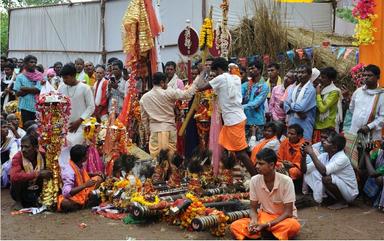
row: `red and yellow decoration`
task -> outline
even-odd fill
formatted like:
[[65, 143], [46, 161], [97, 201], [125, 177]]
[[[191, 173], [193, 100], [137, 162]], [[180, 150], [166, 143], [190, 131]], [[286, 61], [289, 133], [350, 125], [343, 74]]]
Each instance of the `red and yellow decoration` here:
[[96, 119], [95, 117], [90, 117], [82, 122], [82, 126], [83, 124], [85, 126], [84, 130], [83, 135], [85, 139], [86, 140], [92, 142], [90, 143], [95, 143], [94, 140], [97, 136], [97, 133], [96, 129], [99, 124]]
[[70, 114], [70, 99], [59, 93], [51, 92], [40, 96], [36, 104], [37, 118], [39, 125], [38, 131], [39, 135], [39, 143], [45, 150], [46, 154], [45, 158], [46, 162], [46, 168], [52, 171], [53, 177], [48, 180], [44, 180], [42, 193], [41, 194], [41, 200], [42, 204], [49, 208], [56, 207], [58, 194], [59, 194], [61, 183], [60, 167], [58, 157], [65, 142], [65, 138], [68, 130], [67, 127], [68, 121]]
[[378, 28], [375, 28], [373, 23], [378, 16], [374, 12], [375, 3], [374, 0], [359, 0], [356, 5], [352, 11], [353, 16], [357, 19], [358, 22], [355, 28], [355, 33], [353, 37], [357, 40], [353, 43], [356, 45], [369, 45], [375, 42], [374, 32], [376, 32]]

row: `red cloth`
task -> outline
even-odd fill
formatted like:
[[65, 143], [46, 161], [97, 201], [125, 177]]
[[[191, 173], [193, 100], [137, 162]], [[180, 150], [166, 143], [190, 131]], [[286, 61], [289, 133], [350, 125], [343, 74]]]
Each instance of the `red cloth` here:
[[31, 172], [29, 173], [25, 172], [23, 165], [22, 156], [22, 154], [20, 150], [17, 154], [15, 154], [12, 160], [12, 165], [10, 171], [10, 175], [11, 183], [24, 182], [30, 181], [38, 177], [38, 172]]
[[[101, 89], [102, 92], [101, 101], [99, 105], [100, 106], [95, 106], [95, 113], [101, 109], [100, 112], [100, 117], [104, 115], [108, 114], [108, 101], [107, 94], [108, 82], [107, 80], [103, 82], [103, 85]], [[96, 85], [94, 96], [96, 99], [96, 94], [98, 90], [99, 85], [101, 81], [98, 81]]]

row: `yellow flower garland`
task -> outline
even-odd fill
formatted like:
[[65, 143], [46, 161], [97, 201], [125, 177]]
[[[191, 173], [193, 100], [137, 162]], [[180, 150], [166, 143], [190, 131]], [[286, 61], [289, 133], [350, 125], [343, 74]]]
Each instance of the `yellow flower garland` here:
[[199, 44], [200, 49], [202, 50], [207, 47], [208, 48], [212, 48], [213, 46], [214, 33], [213, 30], [213, 23], [212, 19], [206, 17], [200, 31]]
[[89, 125], [90, 127], [89, 131], [85, 131], [87, 130], [84, 128], [83, 135], [86, 140], [92, 140], [95, 134], [95, 132], [97, 121], [95, 117], [90, 117], [82, 122], [82, 125]]
[[368, 18], [362, 19], [358, 17], [358, 19], [357, 17], [358, 22], [355, 27], [355, 34], [352, 36], [357, 40], [352, 43], [355, 45], [368, 45], [373, 44], [375, 39], [374, 36], [374, 32], [377, 32], [377, 28], [375, 28], [373, 22], [378, 16], [375, 13], [374, 15], [370, 14]]
[[145, 206], [150, 206], [157, 205], [160, 201], [159, 197], [156, 194], [155, 198], [156, 199], [152, 202], [145, 200], [144, 196], [143, 196], [139, 193], [137, 192], [133, 194], [132, 193], [131, 202], [136, 202], [141, 204]]

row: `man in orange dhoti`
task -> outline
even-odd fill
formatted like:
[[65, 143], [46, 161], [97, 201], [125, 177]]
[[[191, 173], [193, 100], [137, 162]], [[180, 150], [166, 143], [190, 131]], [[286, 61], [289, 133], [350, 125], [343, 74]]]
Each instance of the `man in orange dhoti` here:
[[301, 164], [302, 158], [301, 148], [305, 141], [303, 137], [304, 130], [299, 124], [294, 124], [290, 126], [289, 125], [287, 134], [288, 138], [281, 142], [280, 147], [278, 152], [278, 156], [277, 169], [285, 169], [293, 180], [297, 180], [302, 178]]
[[260, 152], [263, 148], [269, 148], [277, 152], [279, 148], [280, 144], [280, 143], [276, 136], [277, 127], [276, 127], [275, 123], [271, 122], [269, 122], [264, 126], [264, 130], [263, 132], [264, 138], [259, 141], [255, 146], [252, 151], [251, 158], [251, 160], [254, 166], [256, 163], [256, 154]]
[[[66, 212], [73, 211], [83, 208], [87, 204], [90, 195], [93, 190], [99, 186], [103, 179], [100, 175], [88, 174], [83, 165], [85, 163], [86, 159], [87, 148], [82, 145], [76, 145], [70, 149], [70, 159], [69, 164], [66, 168], [62, 169], [62, 178], [63, 182], [62, 193], [58, 198], [58, 211], [62, 211]], [[94, 176], [91, 179], [90, 176]]]
[[250, 218], [246, 218], [238, 220], [232, 223], [229, 230], [236, 239], [241, 240], [246, 238], [251, 239], [266, 238], [266, 236], [271, 234], [279, 240], [292, 238], [296, 236], [300, 229], [300, 225], [297, 219], [297, 211], [294, 204], [295, 200], [295, 192], [292, 180], [288, 177], [275, 171], [275, 166], [277, 157], [273, 149], [265, 148], [256, 155], [256, 168], [259, 174], [251, 178], [250, 189], [251, 213]]
[[228, 73], [228, 61], [223, 58], [217, 58], [212, 62], [211, 69], [216, 73], [216, 77], [211, 80], [200, 87], [199, 86], [199, 91], [203, 91], [212, 88], [217, 95], [220, 108], [222, 112], [222, 116], [224, 123], [219, 135], [219, 144], [224, 148], [229, 151], [235, 152], [237, 159], [241, 160], [248, 171], [252, 176], [257, 174], [255, 167], [252, 164], [246, 151], [248, 146], [246, 142], [245, 131], [246, 117], [242, 106], [241, 81], [240, 77], [236, 75], [232, 75]]

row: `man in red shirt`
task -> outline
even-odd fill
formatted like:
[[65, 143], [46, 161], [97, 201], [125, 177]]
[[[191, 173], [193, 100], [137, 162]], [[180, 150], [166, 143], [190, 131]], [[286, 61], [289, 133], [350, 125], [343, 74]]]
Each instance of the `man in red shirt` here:
[[52, 172], [45, 169], [45, 161], [38, 150], [38, 143], [37, 138], [31, 135], [25, 135], [21, 140], [21, 150], [13, 157], [11, 171], [10, 169], [11, 189], [11, 195], [14, 200], [21, 203], [23, 207], [39, 207], [38, 198], [41, 192], [44, 179], [48, 179], [52, 177]]

